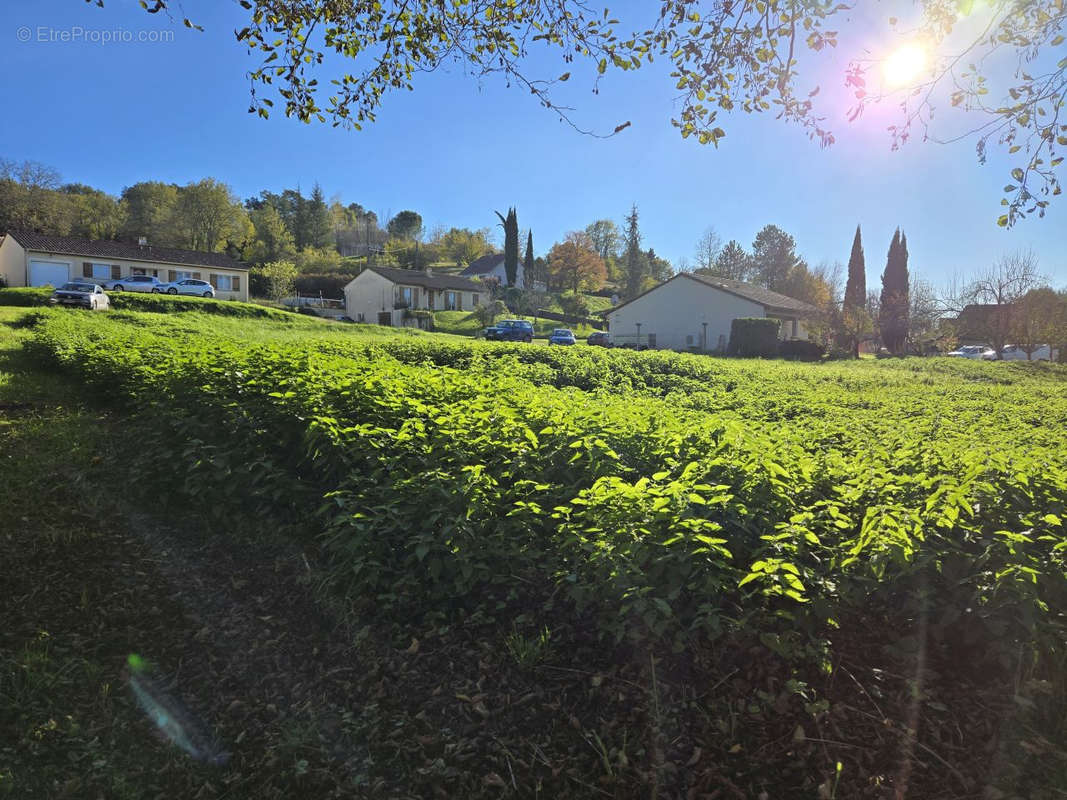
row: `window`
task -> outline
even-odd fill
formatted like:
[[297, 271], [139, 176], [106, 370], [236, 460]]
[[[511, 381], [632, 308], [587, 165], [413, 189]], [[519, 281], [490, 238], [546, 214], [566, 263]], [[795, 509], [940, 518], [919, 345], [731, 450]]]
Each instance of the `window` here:
[[458, 293], [449, 291], [445, 293], [445, 310], [460, 310], [458, 300]]
[[479, 307], [479, 293], [472, 293], [472, 307]]
[[215, 288], [221, 291], [238, 291], [237, 285], [238, 277], [236, 276], [212, 274], [210, 282]]
[[191, 279], [196, 276], [194, 273], [186, 271], [177, 271], [173, 272], [175, 277], [171, 280], [184, 280]]

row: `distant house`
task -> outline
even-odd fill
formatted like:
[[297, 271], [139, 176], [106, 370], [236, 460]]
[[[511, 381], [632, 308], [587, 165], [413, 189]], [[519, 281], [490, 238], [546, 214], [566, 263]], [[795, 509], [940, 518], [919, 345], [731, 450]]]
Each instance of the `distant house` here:
[[483, 285], [459, 276], [436, 273], [429, 269], [418, 271], [374, 266], [364, 270], [343, 288], [347, 315], [355, 321], [403, 327], [409, 317], [408, 310], [442, 310], [471, 311], [483, 301], [486, 290]]
[[152, 275], [165, 282], [191, 278], [209, 281], [216, 290], [216, 297], [248, 301], [248, 270], [245, 265], [221, 253], [213, 253], [106, 240], [96, 240], [22, 232], [12, 232], [0, 237], [0, 278], [10, 287], [60, 285], [74, 279], [91, 279], [101, 282], [131, 275]]
[[974, 344], [993, 345], [998, 349], [1004, 345], [1009, 334], [1013, 320], [1013, 306], [1009, 304], [969, 304], [962, 309], [954, 321], [955, 332], [961, 344]]
[[755, 285], [717, 277], [683, 272], [632, 299], [604, 312], [614, 341], [619, 344], [636, 343], [659, 349], [710, 351], [724, 351], [729, 340], [732, 321], [737, 318], [769, 317], [781, 320], [780, 338], [785, 339], [808, 339], [804, 321], [817, 315], [817, 309], [809, 304]]
[[[496, 278], [501, 286], [508, 286], [508, 273], [504, 266], [504, 253], [494, 253], [493, 254], [474, 259], [460, 275], [474, 279]], [[519, 268], [515, 272], [515, 285], [521, 289], [526, 289], [526, 277], [523, 271], [523, 262], [519, 261]]]

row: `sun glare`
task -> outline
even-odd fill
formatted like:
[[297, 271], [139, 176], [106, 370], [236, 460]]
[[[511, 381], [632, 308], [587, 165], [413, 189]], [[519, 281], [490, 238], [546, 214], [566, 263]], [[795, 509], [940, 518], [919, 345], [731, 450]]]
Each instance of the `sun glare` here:
[[923, 72], [927, 65], [927, 53], [921, 45], [914, 43], [909, 43], [896, 50], [883, 64], [883, 74], [888, 84], [895, 89], [911, 84]]

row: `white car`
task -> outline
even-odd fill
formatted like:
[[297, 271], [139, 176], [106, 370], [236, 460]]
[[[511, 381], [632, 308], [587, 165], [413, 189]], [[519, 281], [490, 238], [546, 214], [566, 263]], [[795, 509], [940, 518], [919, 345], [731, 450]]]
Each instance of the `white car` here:
[[103, 285], [105, 289], [117, 291], [152, 292], [159, 292], [162, 284], [157, 277], [145, 275], [130, 275], [125, 277], [106, 281]]
[[215, 289], [209, 282], [198, 279], [192, 279], [190, 278], [162, 284], [158, 287], [158, 291], [174, 295], [180, 294], [185, 295], [194, 295], [212, 299], [215, 295]]
[[1039, 345], [1032, 351], [1028, 359], [1026, 350], [1022, 346], [1016, 345], [1005, 345], [1001, 351], [1001, 360], [1044, 361], [1048, 361], [1053, 360], [1053, 356], [1058, 355], [1048, 344]]
[[71, 282], [62, 285], [54, 291], [49, 300], [52, 305], [78, 306], [94, 310], [100, 309], [105, 310], [109, 309], [109, 298], [104, 292], [101, 286], [86, 282]]
[[949, 357], [958, 357], [979, 360], [988, 360], [992, 361], [997, 360], [997, 352], [990, 347], [982, 345], [970, 345], [961, 347], [957, 350], [945, 354]]

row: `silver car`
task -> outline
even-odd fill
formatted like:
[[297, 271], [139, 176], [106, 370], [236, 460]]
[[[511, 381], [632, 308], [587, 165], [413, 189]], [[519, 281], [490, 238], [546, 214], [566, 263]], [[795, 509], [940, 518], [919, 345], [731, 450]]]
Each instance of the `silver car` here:
[[215, 295], [215, 289], [209, 282], [198, 279], [194, 279], [190, 278], [162, 284], [160, 284], [158, 291], [173, 295], [194, 295], [212, 299]]
[[987, 346], [981, 345], [967, 345], [946, 354], [949, 357], [965, 358], [970, 359], [996, 361], [997, 357], [996, 351]]
[[89, 282], [71, 282], [62, 285], [54, 291], [48, 302], [54, 305], [77, 306], [87, 308], [91, 310], [109, 310], [109, 299], [100, 286]]
[[162, 284], [157, 277], [146, 275], [130, 275], [125, 277], [106, 281], [103, 285], [105, 289], [117, 291], [152, 292], [158, 293]]

